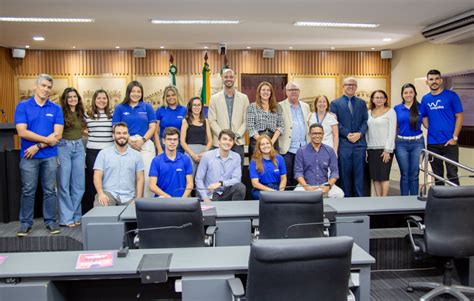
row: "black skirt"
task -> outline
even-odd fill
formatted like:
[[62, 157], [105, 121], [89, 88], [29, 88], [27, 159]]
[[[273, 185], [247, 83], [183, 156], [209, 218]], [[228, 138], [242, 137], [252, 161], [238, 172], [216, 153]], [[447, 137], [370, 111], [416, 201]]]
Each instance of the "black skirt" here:
[[389, 162], [385, 163], [383, 162], [382, 157], [383, 149], [367, 149], [368, 155], [368, 162], [370, 174], [370, 178], [375, 181], [388, 181], [389, 179], [393, 158], [393, 153], [390, 154], [390, 158]]

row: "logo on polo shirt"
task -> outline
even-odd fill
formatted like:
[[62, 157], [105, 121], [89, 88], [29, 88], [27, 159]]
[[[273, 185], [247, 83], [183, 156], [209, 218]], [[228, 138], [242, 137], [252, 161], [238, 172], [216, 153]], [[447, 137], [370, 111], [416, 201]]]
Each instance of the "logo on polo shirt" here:
[[128, 112], [123, 112], [123, 115], [130, 115], [130, 113]]
[[46, 113], [46, 116], [49, 117], [54, 117], [54, 115], [50, 113]]
[[444, 109], [444, 107], [445, 106], [439, 105], [442, 101], [443, 100], [440, 99], [436, 100], [436, 102], [428, 103], [426, 104], [429, 106], [430, 110], [433, 110]]
[[177, 119], [183, 119], [185, 117], [181, 116], [177, 116]]
[[177, 168], [176, 171], [179, 172], [184, 170], [180, 168]]

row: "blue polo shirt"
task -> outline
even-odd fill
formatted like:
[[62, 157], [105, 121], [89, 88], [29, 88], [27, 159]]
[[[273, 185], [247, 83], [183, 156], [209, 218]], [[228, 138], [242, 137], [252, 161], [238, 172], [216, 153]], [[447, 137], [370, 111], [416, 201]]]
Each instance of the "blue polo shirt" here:
[[181, 128], [182, 122], [186, 114], [187, 110], [184, 106], [179, 105], [174, 109], [169, 107], [163, 106], [157, 109], [156, 114], [156, 120], [160, 121], [160, 138], [163, 138], [163, 133], [165, 128], [170, 127], [176, 127], [180, 132]]
[[448, 90], [443, 90], [440, 94], [436, 95], [429, 93], [423, 96], [420, 107], [420, 111], [423, 117], [428, 117], [429, 126], [427, 144], [444, 144], [452, 138], [454, 133], [456, 119], [455, 114], [463, 112], [461, 101], [458, 95], [454, 91]]
[[271, 183], [280, 183], [281, 176], [286, 174], [286, 168], [284, 160], [282, 156], [277, 154], [276, 156], [277, 166], [275, 166], [272, 160], [263, 159], [263, 172], [258, 172], [256, 168], [256, 162], [253, 160], [250, 161], [249, 169], [250, 173], [250, 179], [254, 179], [258, 178], [260, 183], [264, 185]]
[[118, 104], [115, 108], [112, 119], [112, 123], [113, 125], [119, 122], [123, 122], [127, 123], [129, 131], [130, 136], [137, 135], [137, 134], [143, 137], [148, 130], [149, 123], [156, 122], [156, 120], [152, 105], [141, 101], [133, 108], [128, 104]]
[[397, 119], [398, 135], [406, 137], [410, 137], [417, 136], [422, 134], [421, 126], [422, 120], [422, 115], [419, 109], [418, 118], [418, 122], [415, 130], [410, 125], [410, 110], [402, 103], [394, 107], [394, 111], [396, 112]]
[[149, 174], [150, 177], [157, 177], [157, 186], [166, 193], [174, 197], [180, 197], [184, 194], [186, 186], [186, 175], [192, 175], [192, 163], [189, 157], [177, 151], [175, 160], [172, 160], [167, 157], [165, 152], [162, 153], [154, 158], [151, 164]]
[[[20, 124], [26, 124], [28, 130], [33, 132], [39, 135], [47, 137], [54, 132], [54, 124], [64, 125], [64, 120], [62, 111], [60, 107], [48, 99], [43, 106], [39, 106], [36, 102], [34, 96], [19, 103], [16, 108], [14, 119], [15, 125]], [[37, 159], [57, 156], [57, 145], [50, 147], [45, 147], [38, 151], [33, 157]], [[37, 142], [32, 141], [21, 138], [21, 146], [20, 157], [23, 158], [25, 150], [33, 145], [37, 144]]]

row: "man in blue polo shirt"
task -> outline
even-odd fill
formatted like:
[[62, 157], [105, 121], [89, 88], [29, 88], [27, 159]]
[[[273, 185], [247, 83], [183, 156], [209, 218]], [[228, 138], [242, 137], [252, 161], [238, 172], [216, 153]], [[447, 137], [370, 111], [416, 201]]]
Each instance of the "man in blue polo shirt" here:
[[32, 229], [35, 197], [38, 180], [40, 176], [43, 190], [43, 207], [44, 223], [52, 235], [60, 233], [56, 220], [56, 202], [57, 198], [55, 189], [57, 166], [57, 143], [62, 136], [64, 121], [61, 108], [48, 99], [53, 83], [52, 77], [46, 74], [40, 74], [36, 80], [35, 93], [32, 97], [19, 103], [16, 108], [14, 120], [18, 134], [21, 139], [20, 165], [22, 188], [20, 211], [20, 228], [16, 235], [22, 237], [27, 236]]
[[[442, 79], [440, 71], [436, 70], [430, 70], [427, 74], [426, 84], [430, 87], [430, 93], [426, 94], [422, 99], [420, 107], [420, 112], [423, 117], [423, 123], [428, 130], [427, 147], [428, 150], [452, 160], [458, 162], [459, 158], [458, 137], [462, 127], [463, 119], [463, 110], [460, 97], [453, 91], [442, 88]], [[455, 184], [459, 185], [459, 181], [456, 166], [446, 163], [447, 179]], [[444, 179], [444, 172], [443, 161], [436, 158], [432, 158], [431, 165], [433, 172]], [[436, 185], [443, 185], [443, 182], [436, 180]]]
[[189, 157], [177, 151], [179, 140], [179, 131], [173, 127], [166, 127], [163, 133], [163, 142], [166, 150], [161, 154], [154, 158], [151, 164], [149, 175], [149, 183], [150, 190], [154, 193], [156, 197], [163, 197], [167, 198], [172, 197], [188, 197], [190, 194], [193, 188], [192, 163]]

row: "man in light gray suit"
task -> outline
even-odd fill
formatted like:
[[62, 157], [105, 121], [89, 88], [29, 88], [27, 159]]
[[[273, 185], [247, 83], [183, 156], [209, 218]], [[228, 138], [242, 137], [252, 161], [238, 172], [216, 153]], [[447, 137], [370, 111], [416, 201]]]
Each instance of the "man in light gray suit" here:
[[283, 100], [280, 104], [283, 114], [284, 126], [284, 130], [282, 134], [279, 138], [280, 153], [283, 157], [285, 162], [287, 172], [288, 186], [294, 186], [298, 184], [294, 176], [294, 163], [297, 150], [302, 146], [306, 145], [308, 140], [307, 135], [307, 122], [310, 111], [309, 105], [299, 100], [300, 88], [295, 82], [288, 82], [286, 89], [287, 99]]
[[246, 115], [249, 102], [247, 95], [241, 93], [234, 88], [235, 78], [235, 74], [233, 70], [229, 69], [224, 69], [222, 72], [223, 90], [211, 96], [208, 114], [208, 118], [211, 128], [213, 139], [213, 147], [219, 147], [219, 141], [218, 137], [220, 132], [224, 129], [231, 129], [236, 135], [235, 143], [232, 149], [240, 155], [242, 164], [244, 160], [244, 150], [245, 140], [244, 136], [246, 131]]

